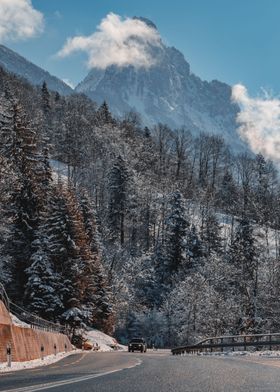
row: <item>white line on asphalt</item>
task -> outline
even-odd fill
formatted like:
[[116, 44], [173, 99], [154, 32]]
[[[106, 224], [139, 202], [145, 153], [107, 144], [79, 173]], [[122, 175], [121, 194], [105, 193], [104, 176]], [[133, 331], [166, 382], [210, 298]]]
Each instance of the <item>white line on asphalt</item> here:
[[81, 382], [100, 377], [121, 371], [123, 370], [132, 368], [137, 366], [141, 364], [142, 362], [140, 359], [135, 365], [125, 368], [118, 369], [106, 372], [96, 374], [92, 375], [74, 378], [62, 381], [55, 382], [36, 385], [37, 386], [31, 386], [13, 389], [6, 390], [0, 392], [34, 392], [48, 389], [55, 388], [57, 387]]

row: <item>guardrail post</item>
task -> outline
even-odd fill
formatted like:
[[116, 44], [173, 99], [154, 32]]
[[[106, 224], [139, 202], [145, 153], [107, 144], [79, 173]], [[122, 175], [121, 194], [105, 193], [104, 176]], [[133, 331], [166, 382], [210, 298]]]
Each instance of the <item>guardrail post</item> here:
[[11, 365], [11, 361], [12, 357], [11, 352], [11, 345], [10, 342], [7, 346], [6, 353], [7, 351], [7, 365], [10, 369]]
[[[233, 353], [235, 350], [235, 348], [233, 344], [232, 349]], [[234, 344], [235, 340], [232, 336], [232, 343]]]
[[271, 341], [272, 343], [272, 337], [273, 336], [269, 335], [269, 350], [272, 351], [272, 346]]
[[[223, 344], [223, 338], [221, 338], [221, 344]], [[223, 352], [223, 347], [221, 347], [221, 352]]]
[[57, 347], [55, 343], [54, 345], [54, 354], [56, 357], [57, 353]]
[[66, 354], [67, 352], [67, 344], [65, 342], [64, 346]]
[[44, 345], [41, 345], [41, 360], [44, 360]]
[[243, 339], [244, 341], [244, 350], [245, 352], [247, 348], [246, 341], [246, 337], [245, 335]]
[[256, 347], [256, 351], [260, 351], [258, 350], [260, 349], [258, 344], [259, 342], [259, 336], [256, 336], [256, 343], [257, 343]]

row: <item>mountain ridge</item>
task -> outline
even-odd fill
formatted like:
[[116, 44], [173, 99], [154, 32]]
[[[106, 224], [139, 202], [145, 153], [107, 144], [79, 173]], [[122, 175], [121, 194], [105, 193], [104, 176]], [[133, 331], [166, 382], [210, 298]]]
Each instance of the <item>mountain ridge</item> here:
[[[111, 65], [104, 69], [96, 68], [91, 69], [87, 76], [73, 89], [62, 81], [5, 46], [0, 45], [0, 65], [8, 71], [24, 78], [34, 85], [41, 85], [45, 80], [50, 90], [58, 91], [61, 95], [68, 95], [74, 92], [83, 93], [100, 105], [106, 99], [112, 112], [116, 117], [121, 118], [127, 113], [131, 111], [139, 113], [145, 126], [152, 127], [158, 123], [164, 123], [174, 129], [183, 127], [195, 134], [203, 132], [220, 135], [237, 151], [244, 150], [245, 143], [238, 136], [236, 118], [240, 108], [231, 99], [231, 86], [218, 80], [204, 81], [193, 73], [189, 64], [182, 53], [174, 47], [168, 47], [163, 43], [159, 46], [151, 46], [149, 49], [157, 63], [149, 68], [138, 68], [131, 65], [122, 67]], [[140, 17], [134, 18], [143, 21], [152, 28], [157, 29], [156, 25], [150, 20]]]
[[[244, 144], [238, 136], [236, 118], [240, 108], [231, 99], [231, 86], [217, 80], [209, 81], [203, 81], [191, 71], [190, 65], [180, 51], [174, 47], [169, 47], [163, 43], [159, 46], [151, 46], [150, 50], [157, 63], [148, 68], [139, 68], [131, 65], [122, 67], [111, 65], [104, 69], [96, 68], [91, 69], [85, 79], [76, 86], [75, 91], [79, 93], [83, 93], [100, 104], [106, 99], [113, 114], [118, 117], [123, 117], [127, 112], [134, 111], [138, 112], [141, 116], [143, 124], [151, 127], [157, 123], [165, 123], [172, 128], [184, 127], [195, 133], [204, 132], [216, 134], [223, 136], [225, 140], [239, 150], [244, 148]], [[156, 28], [154, 23], [138, 16], [137, 19], [144, 21], [147, 25]]]
[[45, 81], [47, 84], [49, 89], [54, 91], [58, 91], [61, 95], [68, 95], [74, 93], [73, 89], [64, 82], [57, 77], [52, 75], [47, 71], [36, 65], [17, 53], [7, 47], [3, 45], [0, 45], [0, 64], [3, 68], [9, 72], [17, 75], [24, 78], [33, 85], [41, 85]]

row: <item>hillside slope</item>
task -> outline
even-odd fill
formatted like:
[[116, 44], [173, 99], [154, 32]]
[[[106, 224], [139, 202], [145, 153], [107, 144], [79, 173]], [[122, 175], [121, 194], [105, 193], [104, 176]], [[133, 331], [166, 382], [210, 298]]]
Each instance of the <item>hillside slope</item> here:
[[46, 71], [27, 60], [26, 59], [10, 49], [0, 44], [0, 66], [9, 72], [13, 73], [22, 77], [34, 85], [41, 85], [45, 80], [50, 90], [57, 91], [61, 94], [66, 95], [70, 95], [73, 91], [69, 86], [58, 78], [50, 74]]

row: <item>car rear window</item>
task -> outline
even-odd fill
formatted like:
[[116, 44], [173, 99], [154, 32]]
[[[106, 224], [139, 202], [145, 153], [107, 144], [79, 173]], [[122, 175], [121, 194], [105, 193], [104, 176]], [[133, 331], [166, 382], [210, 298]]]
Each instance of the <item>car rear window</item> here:
[[133, 339], [132, 338], [131, 343], [144, 343], [144, 340], [142, 339]]

